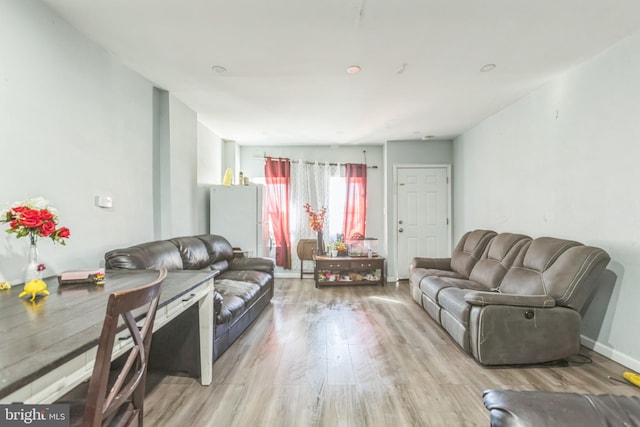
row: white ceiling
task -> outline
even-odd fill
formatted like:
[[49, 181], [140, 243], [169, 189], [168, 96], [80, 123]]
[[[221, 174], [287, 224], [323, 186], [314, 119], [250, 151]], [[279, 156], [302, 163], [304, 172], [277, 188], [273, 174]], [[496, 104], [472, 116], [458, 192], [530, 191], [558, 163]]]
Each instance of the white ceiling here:
[[[197, 112], [200, 120], [222, 138], [245, 144], [287, 144], [382, 143], [389, 140], [418, 139], [430, 135], [436, 138], [453, 138], [552, 78], [585, 61], [640, 28], [640, 0], [162, 0], [42, 0], [68, 22], [159, 87], [167, 89]], [[347, 74], [346, 67], [358, 64], [362, 70], [359, 74]], [[480, 68], [489, 62], [497, 65], [492, 72], [480, 72]], [[211, 71], [214, 64], [227, 68], [225, 75]]]

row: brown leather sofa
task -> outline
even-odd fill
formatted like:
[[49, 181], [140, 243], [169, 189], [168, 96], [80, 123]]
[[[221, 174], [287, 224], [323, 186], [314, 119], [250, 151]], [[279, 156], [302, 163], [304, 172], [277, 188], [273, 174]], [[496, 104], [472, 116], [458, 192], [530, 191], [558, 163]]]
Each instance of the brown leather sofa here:
[[490, 411], [490, 422], [492, 427], [525, 427], [558, 426], [567, 427], [636, 426], [640, 426], [640, 400], [637, 396], [597, 395], [557, 392], [535, 391], [493, 390], [486, 390], [483, 395], [485, 407]]
[[414, 258], [410, 266], [410, 287], [413, 298], [466, 351], [484, 365], [533, 364], [563, 359], [578, 354], [580, 346], [581, 310], [597, 285], [600, 276], [610, 259], [604, 250], [572, 241], [548, 237], [532, 238], [525, 235], [509, 233], [497, 233], [490, 230], [476, 230], [465, 233], [454, 250], [451, 258]]
[[[217, 271], [214, 282], [214, 361], [228, 348], [268, 305], [273, 295], [275, 262], [268, 258], [235, 258], [231, 244], [224, 237], [217, 235], [201, 235], [175, 238], [145, 243], [126, 248], [111, 250], [105, 254], [105, 269], [157, 269], [165, 267], [169, 270], [212, 270]], [[173, 364], [182, 366], [186, 364], [195, 368], [199, 367], [197, 344], [194, 333], [198, 327], [197, 311], [194, 309], [172, 323], [172, 327], [159, 330], [152, 342], [152, 347], [162, 347], [176, 349], [174, 353], [166, 355], [175, 359], [194, 359], [189, 362], [165, 361], [161, 363], [156, 356], [155, 361], [168, 368]], [[179, 328], [181, 332], [176, 334], [173, 328]]]

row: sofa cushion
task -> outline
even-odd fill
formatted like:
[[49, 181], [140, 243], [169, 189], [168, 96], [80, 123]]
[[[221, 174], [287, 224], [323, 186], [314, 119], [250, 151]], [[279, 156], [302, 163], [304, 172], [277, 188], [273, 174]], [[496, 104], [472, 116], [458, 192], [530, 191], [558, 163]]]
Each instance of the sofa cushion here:
[[531, 240], [531, 238], [522, 234], [504, 233], [500, 233], [490, 241], [481, 258], [476, 264], [470, 274], [469, 279], [479, 283], [490, 289], [499, 287], [502, 280], [509, 268], [512, 266], [520, 252], [525, 249]]
[[221, 311], [216, 317], [216, 335], [218, 335], [218, 329], [223, 330], [228, 327], [226, 324], [232, 322], [245, 312], [245, 301], [240, 297], [233, 295], [225, 295]]
[[504, 293], [531, 295], [548, 295], [556, 299], [557, 305], [569, 307], [576, 310], [580, 310], [597, 284], [597, 280], [609, 261], [609, 256], [603, 249], [583, 245], [577, 242], [547, 237], [543, 237], [532, 241], [524, 256], [506, 273], [499, 290]]
[[451, 269], [465, 278], [468, 278], [472, 270], [476, 263], [480, 258], [490, 240], [497, 234], [493, 231], [489, 230], [475, 230], [465, 233], [452, 253], [451, 262]]
[[256, 284], [248, 282], [232, 280], [223, 278], [221, 279], [216, 279], [214, 285], [214, 289], [222, 295], [225, 300], [230, 296], [235, 296], [241, 298], [246, 304], [250, 304], [257, 296], [261, 288]]
[[175, 245], [168, 241], [155, 241], [134, 246], [122, 249], [116, 249], [105, 253], [105, 267], [109, 269], [149, 269], [158, 270], [164, 267], [170, 270], [179, 270], [183, 269], [182, 259], [180, 253]]
[[438, 295], [438, 303], [442, 309], [446, 311], [466, 327], [468, 327], [469, 321], [469, 314], [471, 306], [465, 299], [465, 295], [470, 291], [467, 289], [454, 287], [450, 287], [441, 290]]
[[266, 287], [270, 285], [270, 281], [272, 280], [272, 276], [269, 274], [264, 272], [251, 270], [229, 270], [219, 275], [219, 279], [215, 279], [217, 284], [219, 280], [227, 280], [251, 283], [252, 284], [257, 285], [261, 289]]
[[199, 235], [195, 237], [200, 239], [205, 245], [209, 254], [209, 264], [215, 264], [222, 261], [230, 262], [234, 258], [233, 248], [227, 239], [219, 235], [205, 234], [207, 235]]
[[430, 269], [416, 268], [410, 271], [410, 275], [413, 279], [413, 283], [419, 283], [423, 279], [430, 276], [445, 277], [463, 279], [467, 279], [462, 275], [453, 271]]
[[275, 262], [273, 259], [264, 257], [241, 257], [237, 258], [233, 258], [230, 263], [229, 268], [232, 270], [252, 270], [265, 272], [273, 275], [275, 267]]
[[442, 289], [452, 287], [470, 290], [488, 291], [488, 289], [484, 286], [476, 282], [469, 280], [454, 278], [430, 276], [424, 278], [420, 283], [420, 290], [433, 301], [439, 303], [438, 295]]
[[183, 269], [188, 270], [196, 270], [208, 268], [210, 264], [210, 257], [207, 248], [202, 240], [192, 236], [182, 237], [169, 239], [178, 249], [179, 252], [182, 259]]

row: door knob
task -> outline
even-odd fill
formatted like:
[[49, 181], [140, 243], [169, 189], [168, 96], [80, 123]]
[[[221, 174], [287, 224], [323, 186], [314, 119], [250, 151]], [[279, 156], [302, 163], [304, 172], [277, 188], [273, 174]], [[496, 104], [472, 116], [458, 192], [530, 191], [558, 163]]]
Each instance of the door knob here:
[[403, 232], [403, 228], [399, 228], [398, 232], [399, 230], [399, 232]]

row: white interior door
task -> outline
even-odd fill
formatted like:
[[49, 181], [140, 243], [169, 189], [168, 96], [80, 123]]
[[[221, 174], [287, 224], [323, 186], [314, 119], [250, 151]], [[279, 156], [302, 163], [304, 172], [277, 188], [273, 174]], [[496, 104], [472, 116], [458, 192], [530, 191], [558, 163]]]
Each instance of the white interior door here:
[[408, 266], [413, 257], [445, 257], [450, 256], [450, 197], [449, 174], [450, 168], [447, 164], [418, 166], [396, 167], [397, 200], [396, 205], [396, 232], [397, 252], [396, 266], [398, 279], [407, 279], [409, 275]]

